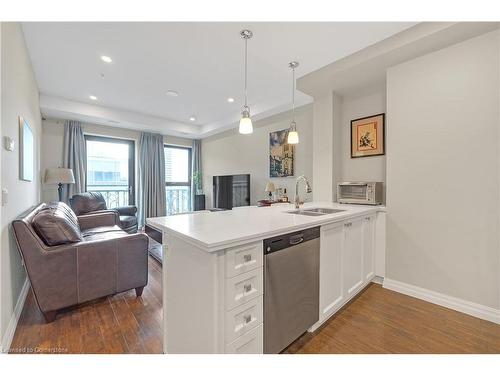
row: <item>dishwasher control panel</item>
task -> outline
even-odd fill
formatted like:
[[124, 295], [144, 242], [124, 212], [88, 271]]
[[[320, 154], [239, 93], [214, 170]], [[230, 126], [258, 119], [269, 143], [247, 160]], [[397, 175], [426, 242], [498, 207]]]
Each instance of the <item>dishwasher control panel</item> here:
[[303, 230], [285, 234], [270, 238], [264, 240], [263, 245], [264, 251], [264, 255], [290, 247], [320, 237], [320, 227], [314, 227]]

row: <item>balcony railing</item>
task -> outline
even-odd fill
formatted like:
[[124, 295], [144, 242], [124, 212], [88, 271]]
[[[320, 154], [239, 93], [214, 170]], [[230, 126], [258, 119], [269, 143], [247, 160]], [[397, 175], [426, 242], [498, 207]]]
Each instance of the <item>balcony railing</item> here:
[[191, 191], [190, 187], [186, 186], [166, 186], [166, 197], [167, 211], [167, 215], [171, 215], [191, 211]]
[[88, 191], [96, 192], [100, 192], [103, 196], [106, 202], [107, 208], [111, 209], [112, 208], [124, 206], [129, 205], [129, 190], [128, 186], [104, 185], [88, 185], [87, 188]]
[[[177, 214], [191, 211], [191, 189], [187, 186], [166, 186], [166, 210], [167, 215]], [[94, 192], [100, 192], [103, 196], [106, 202], [107, 208], [112, 208], [129, 205], [129, 193], [128, 186], [96, 185], [88, 185], [86, 190]]]

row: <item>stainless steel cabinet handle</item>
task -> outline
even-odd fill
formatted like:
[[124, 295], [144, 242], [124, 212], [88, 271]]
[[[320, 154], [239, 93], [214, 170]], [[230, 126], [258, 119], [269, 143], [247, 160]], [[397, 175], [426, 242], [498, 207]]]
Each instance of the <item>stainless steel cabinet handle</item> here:
[[252, 258], [252, 255], [250, 254], [245, 254], [244, 257], [244, 262], [250, 262]]
[[244, 287], [244, 292], [248, 293], [249, 292], [253, 289], [252, 288], [251, 284], [245, 284]]
[[244, 318], [244, 323], [247, 324], [251, 322], [251, 316], [249, 313], [248, 315], [244, 315], [243, 320]]

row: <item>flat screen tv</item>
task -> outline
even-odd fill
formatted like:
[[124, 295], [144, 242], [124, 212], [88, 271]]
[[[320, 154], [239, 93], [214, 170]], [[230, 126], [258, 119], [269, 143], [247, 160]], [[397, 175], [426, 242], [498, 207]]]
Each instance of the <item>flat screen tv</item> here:
[[213, 179], [213, 202], [214, 208], [225, 209], [232, 209], [233, 207], [248, 206], [250, 205], [250, 174], [242, 174], [240, 175], [214, 176]]

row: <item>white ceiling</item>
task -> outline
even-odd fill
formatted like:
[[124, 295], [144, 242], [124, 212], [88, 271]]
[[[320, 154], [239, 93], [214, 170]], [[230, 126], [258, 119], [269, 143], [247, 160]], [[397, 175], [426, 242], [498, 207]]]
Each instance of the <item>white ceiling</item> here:
[[[301, 63], [295, 75], [302, 76], [414, 25], [414, 23], [338, 23], [126, 23], [24, 23], [23, 28], [42, 98], [42, 111], [46, 115], [63, 116], [110, 125], [146, 129], [168, 134], [202, 137], [236, 126], [242, 104], [244, 43], [238, 32], [244, 28], [252, 29], [254, 36], [249, 42], [249, 103], [253, 115], [261, 116], [288, 109], [291, 101], [291, 73], [286, 64], [294, 59]], [[296, 97], [298, 106], [312, 101], [306, 94], [298, 93]], [[114, 61], [109, 65], [101, 61], [100, 55], [110, 56]], [[165, 94], [168, 89], [179, 91], [179, 97], [170, 97]], [[97, 95], [98, 101], [89, 100], [89, 95]], [[227, 103], [227, 97], [234, 97], [235, 103]], [[196, 116], [196, 122], [189, 122], [189, 116]]]

